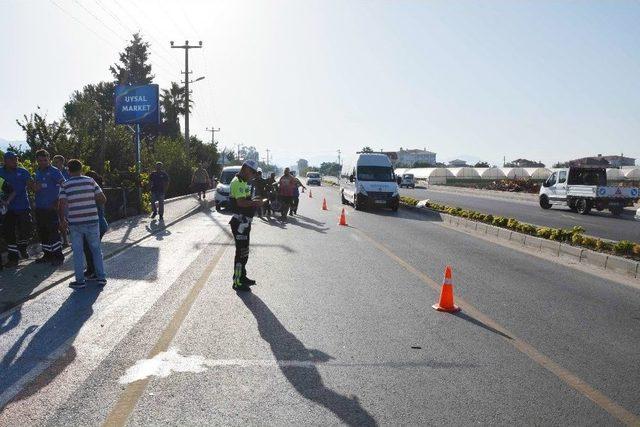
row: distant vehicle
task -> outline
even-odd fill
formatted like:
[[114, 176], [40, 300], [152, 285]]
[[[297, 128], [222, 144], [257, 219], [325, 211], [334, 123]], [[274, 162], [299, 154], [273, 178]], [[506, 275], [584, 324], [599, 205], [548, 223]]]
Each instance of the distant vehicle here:
[[379, 207], [390, 208], [394, 211], [398, 211], [399, 203], [398, 186], [392, 165], [387, 155], [375, 153], [360, 153], [355, 162], [351, 164], [345, 163], [341, 173], [342, 177], [340, 181], [342, 202], [344, 204], [351, 203], [357, 211], [367, 207]]
[[640, 208], [638, 208], [638, 210], [636, 212], [635, 219], [640, 221]]
[[320, 186], [321, 184], [321, 175], [317, 172], [307, 172], [306, 176], [307, 182], [306, 180], [307, 185], [316, 185]]
[[400, 184], [399, 184], [402, 189], [402, 187], [411, 188], [415, 188], [416, 180], [413, 174], [407, 173], [406, 173], [402, 175], [402, 176]]
[[218, 212], [223, 208], [230, 208], [229, 197], [230, 187], [230, 183], [233, 179], [239, 172], [242, 166], [227, 166], [229, 167], [224, 167], [220, 175], [219, 181], [216, 188], [214, 199], [215, 207]]
[[606, 169], [598, 166], [582, 166], [556, 170], [542, 185], [539, 195], [539, 202], [542, 209], [549, 209], [553, 205], [564, 205], [581, 214], [586, 215], [594, 208], [599, 211], [607, 209], [614, 215], [621, 215], [625, 206], [632, 206], [639, 200], [639, 189], [634, 187], [608, 186], [607, 181]]

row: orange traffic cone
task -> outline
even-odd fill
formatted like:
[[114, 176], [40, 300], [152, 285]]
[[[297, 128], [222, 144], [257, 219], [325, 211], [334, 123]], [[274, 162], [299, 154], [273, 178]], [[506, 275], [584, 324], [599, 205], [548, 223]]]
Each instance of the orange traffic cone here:
[[452, 279], [452, 270], [450, 266], [446, 266], [444, 280], [441, 290], [440, 298], [438, 303], [433, 305], [432, 307], [437, 310], [452, 313], [460, 311], [460, 308], [454, 304], [454, 299]]
[[309, 198], [312, 198], [312, 192], [310, 188], [309, 193]]
[[339, 224], [337, 225], [343, 226], [347, 226], [346, 217], [346, 213], [344, 208], [343, 207], [342, 212], [340, 217]]
[[326, 210], [328, 210], [327, 205], [326, 198], [323, 198], [322, 210], [328, 211]]

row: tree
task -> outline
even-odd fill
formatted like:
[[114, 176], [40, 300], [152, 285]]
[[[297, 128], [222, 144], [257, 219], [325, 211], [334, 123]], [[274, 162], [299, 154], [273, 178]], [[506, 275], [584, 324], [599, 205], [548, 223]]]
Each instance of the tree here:
[[305, 159], [299, 159], [297, 162], [297, 169], [300, 176], [301, 176], [307, 172], [308, 166], [308, 161]]
[[[30, 116], [24, 115], [22, 122], [18, 118], [16, 122], [26, 134], [26, 142], [30, 148], [22, 154], [27, 157], [32, 157], [38, 149], [45, 149], [53, 154], [61, 152], [68, 142], [67, 134], [68, 130], [65, 120], [48, 122], [46, 115], [42, 115], [38, 112], [30, 114]], [[36, 108], [40, 111], [40, 106]]]
[[[169, 89], [163, 89], [160, 98], [160, 102], [162, 123], [160, 131], [160, 134], [172, 138], [178, 138], [180, 135], [180, 125], [179, 116], [184, 115], [186, 111], [185, 106], [185, 96], [186, 92], [184, 87], [173, 81]], [[190, 99], [190, 109], [192, 104]]]
[[488, 168], [490, 167], [489, 163], [488, 163], [484, 161], [478, 161], [474, 166], [474, 167], [479, 168]]
[[341, 168], [340, 164], [333, 162], [323, 162], [320, 166], [320, 172], [322, 175], [331, 176], [337, 176], [340, 174]]
[[154, 76], [151, 72], [153, 67], [148, 63], [149, 57], [149, 43], [144, 41], [139, 33], [136, 33], [128, 46], [119, 55], [119, 62], [110, 66], [110, 70], [115, 80], [115, 84], [142, 85], [153, 83]]
[[366, 146], [362, 148], [361, 152], [364, 153], [373, 153], [373, 149], [368, 146]]

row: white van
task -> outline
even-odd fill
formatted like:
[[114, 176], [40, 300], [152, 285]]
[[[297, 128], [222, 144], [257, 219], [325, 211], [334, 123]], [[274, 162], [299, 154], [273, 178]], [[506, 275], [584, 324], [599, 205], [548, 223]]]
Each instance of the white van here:
[[357, 211], [367, 207], [385, 207], [397, 212], [399, 205], [399, 197], [398, 186], [392, 165], [387, 155], [375, 153], [360, 153], [353, 163], [345, 163], [342, 169], [340, 183], [342, 200], [343, 204], [351, 203]]
[[230, 208], [229, 198], [230, 188], [230, 183], [233, 179], [239, 172], [242, 166], [227, 166], [229, 167], [224, 167], [220, 175], [219, 183], [217, 184], [215, 193], [214, 198], [215, 208], [219, 211], [223, 208]]

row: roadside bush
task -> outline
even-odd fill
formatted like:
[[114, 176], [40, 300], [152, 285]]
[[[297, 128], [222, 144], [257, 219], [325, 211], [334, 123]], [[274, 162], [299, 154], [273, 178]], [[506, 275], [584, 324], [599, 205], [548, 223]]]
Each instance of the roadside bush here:
[[634, 243], [626, 240], [622, 240], [613, 245], [613, 249], [616, 254], [621, 255], [631, 255], [633, 252], [634, 247]]
[[492, 224], [498, 226], [503, 227], [507, 225], [508, 221], [508, 219], [504, 217], [500, 216], [497, 216], [493, 218]]
[[509, 218], [507, 221], [507, 225], [506, 223], [507, 228], [514, 230], [517, 230], [519, 225], [520, 225], [519, 221], [513, 218]]
[[583, 245], [584, 239], [584, 237], [580, 234], [574, 234], [571, 239], [572, 244], [578, 246]]
[[597, 239], [595, 246], [596, 250], [605, 252], [609, 252], [613, 250], [613, 244], [609, 242], [604, 241], [600, 239]]
[[537, 234], [538, 227], [535, 226], [530, 224], [520, 223], [517, 229], [518, 231], [526, 234], [533, 235]]
[[552, 229], [547, 227], [542, 227], [538, 229], [536, 234], [540, 237], [547, 239], [549, 239], [550, 238]]
[[596, 249], [597, 239], [591, 237], [583, 236], [581, 242], [582, 246], [586, 247], [590, 249]]

